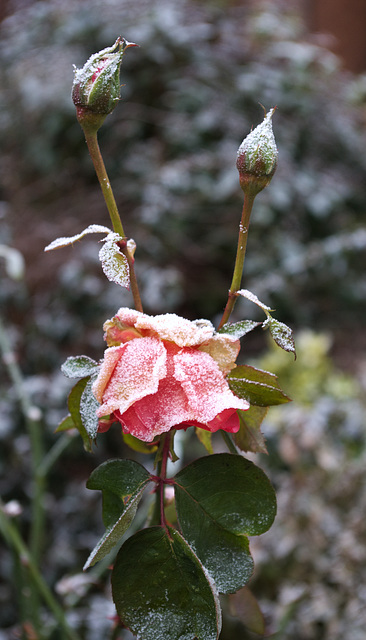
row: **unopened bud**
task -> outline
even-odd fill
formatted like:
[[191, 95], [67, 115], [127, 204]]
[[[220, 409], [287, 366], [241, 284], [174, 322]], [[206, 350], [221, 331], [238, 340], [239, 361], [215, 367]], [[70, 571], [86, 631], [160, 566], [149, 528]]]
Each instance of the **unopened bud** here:
[[243, 141], [238, 150], [236, 163], [239, 173], [239, 178], [241, 187], [245, 194], [253, 197], [269, 184], [276, 170], [278, 153], [272, 127], [272, 119], [275, 109], [273, 107], [265, 116], [263, 122], [254, 129]]
[[129, 42], [119, 36], [113, 46], [102, 50], [92, 55], [81, 69], [74, 68], [74, 78], [72, 90], [72, 98], [77, 110], [78, 119], [80, 123], [99, 128], [107, 115], [113, 111], [120, 98], [120, 82], [119, 77], [122, 58], [127, 48], [138, 45]]

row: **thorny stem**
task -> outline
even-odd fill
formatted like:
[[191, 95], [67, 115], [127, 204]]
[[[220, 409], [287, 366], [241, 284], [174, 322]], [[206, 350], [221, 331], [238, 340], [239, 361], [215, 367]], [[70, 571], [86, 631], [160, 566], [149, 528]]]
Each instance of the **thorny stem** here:
[[243, 206], [241, 219], [240, 223], [236, 258], [231, 286], [229, 291], [228, 300], [221, 320], [218, 329], [227, 323], [235, 305], [237, 297], [237, 293], [240, 289], [246, 250], [249, 227], [250, 218], [255, 196], [246, 194], [244, 198], [244, 202]]
[[[113, 192], [103, 160], [98, 143], [96, 131], [91, 130], [87, 127], [83, 127], [84, 134], [89, 151], [101, 188], [109, 213], [114, 231], [124, 239], [126, 237]], [[134, 268], [134, 260], [129, 252], [126, 244], [122, 243], [119, 246], [121, 251], [125, 256], [128, 263], [130, 275], [130, 284], [136, 310], [143, 312], [142, 304], [137, 281]]]

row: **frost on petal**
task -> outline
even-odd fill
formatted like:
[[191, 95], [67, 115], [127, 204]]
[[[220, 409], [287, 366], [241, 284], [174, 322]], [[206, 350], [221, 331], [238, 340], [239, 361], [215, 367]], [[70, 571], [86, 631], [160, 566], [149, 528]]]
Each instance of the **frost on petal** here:
[[175, 368], [174, 376], [181, 384], [186, 394], [190, 406], [194, 415], [191, 417], [200, 422], [206, 423], [212, 421], [215, 417], [226, 409], [247, 409], [249, 405], [245, 400], [240, 399], [232, 393], [223, 375], [215, 361], [207, 354], [201, 351], [196, 351], [184, 349], [174, 357]]
[[231, 371], [236, 366], [235, 362], [240, 350], [240, 341], [227, 334], [215, 334], [208, 343], [200, 346], [198, 350], [208, 353], [215, 361], [218, 365], [220, 369], [225, 375]]
[[190, 321], [175, 314], [165, 314], [154, 316], [150, 316], [142, 314], [137, 320], [135, 325], [137, 329], [150, 331], [159, 336], [162, 340], [166, 340], [174, 343], [181, 347], [197, 346], [209, 340], [214, 335], [214, 328], [210, 321], [206, 320], [202, 320]]
[[133, 327], [144, 335], [159, 337], [161, 340], [165, 340], [176, 344], [180, 347], [198, 346], [210, 340], [213, 336], [215, 331], [211, 322], [205, 319], [190, 321], [175, 314], [163, 314], [155, 316], [151, 316], [128, 308], [121, 308], [113, 319], [107, 322], [117, 324], [120, 328]]
[[103, 403], [98, 411], [98, 416], [107, 415], [118, 409], [123, 414], [130, 406], [146, 396], [156, 393], [160, 380], [166, 376], [166, 351], [164, 345], [154, 338], [138, 338], [118, 347], [112, 347], [106, 350], [100, 373], [93, 389], [96, 397]]
[[141, 440], [148, 442], [153, 441], [155, 437], [163, 433], [167, 432], [178, 424], [188, 421], [192, 418], [192, 411], [188, 403], [187, 398], [180, 384], [173, 378], [169, 377], [161, 380], [156, 394], [142, 398], [121, 415], [118, 412], [116, 416], [120, 421], [124, 432], [130, 433]]

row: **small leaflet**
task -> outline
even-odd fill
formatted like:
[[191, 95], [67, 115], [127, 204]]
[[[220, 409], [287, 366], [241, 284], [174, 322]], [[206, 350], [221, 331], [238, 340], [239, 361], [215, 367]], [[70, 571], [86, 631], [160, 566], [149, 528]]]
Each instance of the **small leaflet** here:
[[83, 378], [93, 374], [97, 371], [98, 367], [98, 363], [94, 361], [94, 360], [87, 356], [81, 355], [82, 356], [68, 357], [66, 360], [61, 366], [61, 370], [64, 375], [69, 378]]
[[250, 291], [245, 289], [241, 289], [236, 293], [241, 296], [246, 298], [261, 308], [265, 313], [273, 311], [272, 309], [260, 301], [256, 295]]
[[75, 242], [82, 239], [86, 235], [96, 233], [103, 233], [110, 234], [111, 230], [105, 226], [94, 224], [90, 225], [80, 233], [75, 235], [71, 237], [62, 237], [55, 240], [45, 247], [45, 252], [64, 247], [74, 243]]
[[290, 327], [283, 323], [277, 320], [270, 316], [268, 316], [266, 321], [263, 323], [262, 328], [264, 329], [269, 328], [272, 337], [276, 344], [285, 351], [293, 353], [296, 360], [296, 351], [295, 344], [292, 331]]
[[126, 256], [120, 252], [117, 242], [123, 239], [118, 233], [109, 233], [109, 235], [103, 240], [104, 244], [100, 250], [99, 254], [99, 258], [102, 264], [103, 271], [109, 281], [113, 282], [127, 289], [130, 289], [129, 266]]
[[227, 334], [237, 339], [241, 338], [248, 333], [261, 324], [262, 323], [250, 320], [243, 320], [245, 321], [240, 321], [232, 324], [228, 323], [224, 325], [219, 329], [218, 333]]

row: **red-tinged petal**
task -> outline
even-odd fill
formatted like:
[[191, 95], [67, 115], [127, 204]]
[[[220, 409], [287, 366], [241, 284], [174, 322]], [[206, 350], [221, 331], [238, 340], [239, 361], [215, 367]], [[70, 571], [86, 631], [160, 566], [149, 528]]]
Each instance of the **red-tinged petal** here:
[[99, 375], [94, 385], [93, 390], [98, 400], [102, 394], [102, 404], [99, 408], [97, 413], [100, 417], [112, 413], [118, 409], [122, 415], [131, 405], [145, 397], [155, 393], [158, 389], [160, 380], [166, 376], [166, 350], [162, 342], [154, 338], [141, 338], [132, 340], [119, 347], [112, 347], [106, 351]]
[[245, 410], [249, 407], [248, 403], [233, 394], [217, 364], [210, 355], [198, 350], [182, 349], [174, 358], [175, 367], [174, 376], [181, 384], [186, 394], [189, 405], [192, 411], [192, 418], [200, 423], [207, 424], [226, 409], [234, 410], [239, 409]]

